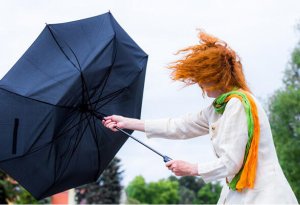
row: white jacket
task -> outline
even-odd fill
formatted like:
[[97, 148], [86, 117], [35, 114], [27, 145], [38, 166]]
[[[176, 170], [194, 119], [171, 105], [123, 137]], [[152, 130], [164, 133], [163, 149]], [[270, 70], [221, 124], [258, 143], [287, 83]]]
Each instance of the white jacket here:
[[[217, 160], [203, 164], [198, 164], [198, 173], [206, 183], [224, 178], [226, 178], [230, 181], [240, 169], [243, 163], [245, 148], [248, 138], [248, 132], [246, 114], [243, 106], [240, 100], [236, 98], [232, 98], [227, 104], [223, 115], [216, 113], [213, 106], [211, 105], [198, 113], [188, 115], [181, 118], [173, 118], [154, 120], [145, 120], [145, 131], [148, 138], [155, 137], [173, 139], [187, 139], [209, 134], [213, 145]], [[280, 167], [277, 156], [268, 119], [263, 109], [254, 97], [257, 106], [260, 123], [260, 139], [258, 151], [258, 161], [255, 185], [254, 189], [246, 189], [241, 192], [230, 190], [226, 184], [223, 188], [218, 203], [242, 204], [271, 203], [279, 203], [283, 204], [290, 203], [298, 204], [297, 200]]]

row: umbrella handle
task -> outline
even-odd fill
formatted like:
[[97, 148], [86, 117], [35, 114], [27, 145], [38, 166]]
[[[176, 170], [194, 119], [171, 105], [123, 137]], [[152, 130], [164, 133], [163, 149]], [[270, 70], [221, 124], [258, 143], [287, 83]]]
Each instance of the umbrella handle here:
[[165, 155], [164, 154], [163, 159], [165, 163], [172, 160], [173, 159], [169, 157]]

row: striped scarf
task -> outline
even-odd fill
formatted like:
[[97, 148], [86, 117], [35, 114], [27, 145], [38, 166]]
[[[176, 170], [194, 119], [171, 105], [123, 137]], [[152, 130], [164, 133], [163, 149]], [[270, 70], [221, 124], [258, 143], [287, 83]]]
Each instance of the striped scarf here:
[[231, 98], [235, 97], [239, 99], [242, 103], [246, 112], [248, 129], [248, 140], [246, 146], [243, 163], [241, 168], [228, 185], [232, 190], [242, 191], [245, 188], [253, 188], [255, 180], [258, 156], [258, 148], [260, 133], [260, 128], [258, 114], [256, 105], [252, 97], [248, 92], [241, 90], [235, 90], [223, 94], [214, 100], [213, 105], [217, 113], [223, 114], [227, 103]]

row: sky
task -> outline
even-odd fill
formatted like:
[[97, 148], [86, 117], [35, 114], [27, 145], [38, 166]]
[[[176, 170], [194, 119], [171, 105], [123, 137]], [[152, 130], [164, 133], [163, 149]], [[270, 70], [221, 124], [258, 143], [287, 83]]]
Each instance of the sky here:
[[[241, 59], [248, 84], [256, 97], [265, 103], [274, 92], [282, 86], [283, 72], [289, 61], [289, 57], [294, 47], [299, 40], [299, 32], [297, 33], [295, 27], [300, 21], [300, 0], [173, 0], [87, 0], [83, 1], [75, 0], [0, 0], [0, 77], [4, 76], [36, 38], [47, 23], [60, 23], [95, 16], [110, 11], [119, 23], [135, 41], [149, 56], [147, 68], [141, 119], [152, 119], [181, 116], [188, 113], [200, 111], [211, 103], [212, 99], [202, 97], [202, 91], [196, 86], [184, 87], [183, 83], [171, 81], [169, 77], [170, 71], [165, 67], [179, 57], [174, 54], [177, 50], [198, 43], [197, 29], [203, 29], [208, 32], [227, 42], [229, 46], [237, 52]], [[138, 175], [143, 175], [147, 182], [154, 181], [170, 176], [171, 174], [160, 157], [133, 140], [129, 139], [120, 150], [117, 155], [121, 160], [121, 167], [124, 171], [122, 184], [125, 186]], [[180, 159], [195, 163], [207, 162], [215, 159], [208, 135], [188, 140], [147, 139], [143, 132], [135, 132], [132, 134], [154, 148], [174, 159]]]

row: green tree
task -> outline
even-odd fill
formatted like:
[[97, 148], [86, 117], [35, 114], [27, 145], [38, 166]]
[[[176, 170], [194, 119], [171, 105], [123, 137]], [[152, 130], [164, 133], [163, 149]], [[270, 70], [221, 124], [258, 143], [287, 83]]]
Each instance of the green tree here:
[[181, 187], [185, 187], [189, 189], [195, 193], [196, 195], [197, 193], [205, 184], [203, 180], [201, 178], [192, 176], [184, 176], [179, 178], [179, 184]]
[[197, 201], [195, 201], [199, 204], [216, 204], [218, 201], [220, 193], [222, 188], [219, 183], [214, 184], [210, 183], [208, 183], [198, 191], [197, 196]]
[[203, 180], [201, 178], [192, 176], [185, 176], [178, 178], [177, 178], [174, 176], [170, 176], [168, 179], [172, 181], [178, 181], [179, 185], [179, 196], [180, 198], [179, 203], [182, 204], [192, 204], [197, 203], [197, 194], [198, 192], [205, 184]]
[[206, 204], [211, 203], [217, 203], [221, 191], [221, 187], [219, 183], [213, 184], [204, 184], [203, 180], [200, 177], [186, 176], [178, 178], [174, 176], [170, 176], [169, 178], [160, 180], [158, 182], [154, 182], [146, 183], [144, 178], [141, 176], [136, 176], [132, 182], [127, 186], [126, 191], [128, 199], [128, 203], [136, 203], [159, 204], [197, 204], [202, 203]]
[[[285, 71], [283, 81], [286, 87], [290, 87], [299, 89], [300, 85], [300, 43], [299, 43], [292, 53], [291, 56], [291, 60], [286, 70]], [[300, 27], [299, 28], [300, 30]]]
[[9, 199], [8, 200], [8, 195], [7, 191], [6, 191], [9, 184], [7, 180], [5, 179], [7, 179], [7, 175], [2, 171], [0, 169], [0, 192], [1, 196], [0, 197], [1, 197], [0, 204], [7, 204], [7, 203]]
[[156, 182], [150, 182], [148, 186], [149, 195], [150, 193], [151, 195], [151, 203], [154, 204], [169, 204], [178, 203], [179, 199], [178, 192], [178, 183], [174, 182], [164, 179], [163, 179]]
[[120, 171], [120, 159], [114, 158], [109, 165], [103, 172], [97, 181], [97, 182], [92, 183], [76, 188], [75, 191], [76, 194], [75, 199], [79, 205], [81, 203], [96, 204], [119, 204], [120, 200], [122, 188], [121, 184], [122, 176], [123, 171]]
[[129, 200], [135, 200], [138, 202], [144, 202], [149, 201], [149, 197], [146, 188], [146, 184], [145, 179], [141, 176], [136, 176], [129, 184], [126, 189], [127, 196]]
[[32, 195], [19, 184], [10, 177], [4, 172], [0, 170], [0, 199], [0, 204], [4, 204], [10, 202], [10, 203], [19, 204], [43, 204], [48, 203], [50, 202], [49, 198], [44, 199], [39, 201], [35, 199]]
[[157, 182], [154, 182], [146, 183], [143, 177], [142, 176], [138, 176], [127, 186], [126, 191], [128, 198], [132, 200], [133, 199], [137, 200], [139, 203], [158, 204], [175, 204], [179, 202], [178, 183], [177, 181], [173, 181], [166, 179], [162, 179]]
[[183, 186], [180, 186], [179, 189], [179, 198], [180, 196], [179, 204], [192, 204], [197, 202], [197, 200], [195, 192]]
[[298, 44], [292, 53], [290, 62], [285, 71], [283, 80], [284, 84], [284, 87], [274, 93], [269, 103], [269, 117], [274, 140], [280, 163], [283, 169], [284, 173], [297, 197], [298, 201], [300, 201], [300, 153], [300, 83], [300, 44]]

